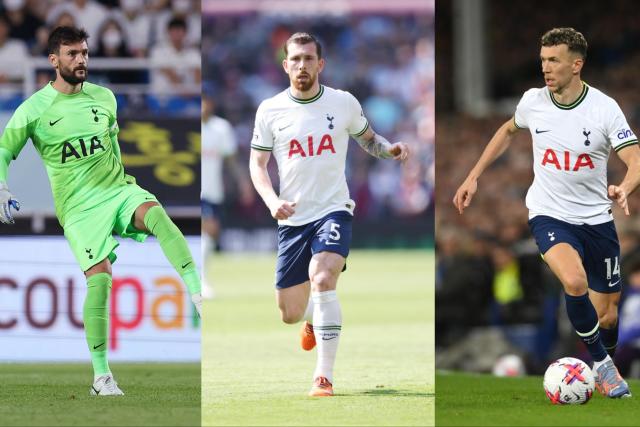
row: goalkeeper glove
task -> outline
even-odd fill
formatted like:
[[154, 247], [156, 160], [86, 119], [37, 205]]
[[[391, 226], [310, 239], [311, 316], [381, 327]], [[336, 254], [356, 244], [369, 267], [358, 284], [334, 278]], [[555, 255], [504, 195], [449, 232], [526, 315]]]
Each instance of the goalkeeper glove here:
[[11, 208], [13, 208], [17, 211], [19, 211], [20, 207], [18, 200], [13, 199], [13, 195], [9, 191], [8, 187], [6, 183], [0, 180], [0, 222], [7, 224], [14, 224], [14, 220], [11, 213]]

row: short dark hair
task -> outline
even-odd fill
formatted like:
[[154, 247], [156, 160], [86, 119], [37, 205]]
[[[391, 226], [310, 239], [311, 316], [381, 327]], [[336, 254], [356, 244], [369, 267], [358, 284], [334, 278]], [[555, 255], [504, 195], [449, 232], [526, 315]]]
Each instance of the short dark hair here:
[[561, 28], [554, 28], [545, 33], [541, 38], [541, 45], [545, 47], [554, 46], [562, 44], [566, 44], [569, 51], [576, 53], [582, 56], [586, 60], [588, 44], [583, 34], [570, 27], [563, 27]]
[[54, 29], [50, 34], [48, 40], [48, 54], [59, 54], [60, 46], [63, 45], [68, 45], [85, 41], [89, 38], [88, 33], [82, 28], [63, 26]]
[[187, 24], [185, 19], [178, 17], [174, 17], [172, 18], [171, 18], [167, 25], [168, 30], [169, 29], [176, 28], [181, 28], [186, 31], [187, 29]]
[[303, 32], [297, 32], [289, 37], [284, 46], [285, 56], [288, 56], [288, 45], [293, 43], [302, 45], [310, 43], [315, 43], [317, 52], [318, 59], [322, 57], [322, 47], [319, 41], [313, 35]]

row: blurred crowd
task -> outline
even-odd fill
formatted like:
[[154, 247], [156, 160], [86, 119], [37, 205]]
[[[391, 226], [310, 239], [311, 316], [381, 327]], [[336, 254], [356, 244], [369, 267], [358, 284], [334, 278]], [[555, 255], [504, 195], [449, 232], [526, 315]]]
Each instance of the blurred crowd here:
[[[351, 92], [360, 102], [374, 130], [393, 142], [404, 141], [411, 146], [412, 158], [403, 168], [396, 162], [380, 161], [370, 156], [355, 143], [350, 145], [347, 161], [347, 178], [358, 217], [371, 219], [421, 217], [433, 203], [434, 183], [434, 135], [435, 131], [434, 96], [435, 89], [433, 16], [416, 14], [384, 15], [364, 15], [297, 17], [295, 23], [287, 16], [204, 16], [203, 21], [203, 90], [215, 100], [216, 114], [228, 120], [232, 125], [238, 145], [237, 157], [242, 164], [247, 164], [256, 110], [261, 101], [286, 89], [290, 83], [281, 65], [284, 54], [282, 48], [287, 38], [295, 31], [307, 31], [317, 36], [323, 45], [323, 55], [327, 63], [319, 79], [322, 84]], [[236, 206], [235, 216], [263, 218], [266, 210], [255, 206], [256, 200], [252, 206]], [[230, 202], [241, 198], [235, 185], [229, 185], [227, 195]], [[269, 164], [275, 170], [275, 161]]]
[[[142, 59], [142, 65], [118, 68], [106, 66], [89, 65], [89, 80], [95, 83], [113, 85], [114, 91], [123, 95], [120, 99], [122, 108], [127, 108], [128, 95], [141, 94], [149, 91], [156, 97], [145, 100], [157, 104], [164, 102], [178, 108], [188, 106], [185, 98], [191, 97], [197, 114], [199, 110], [200, 76], [200, 35], [201, 31], [200, 0], [2, 0], [0, 11], [0, 92], [2, 98], [0, 108], [10, 110], [30, 93], [23, 93], [24, 81], [30, 71], [30, 58], [47, 58], [47, 38], [53, 28], [63, 25], [72, 25], [84, 28], [90, 36], [88, 40], [90, 58], [119, 58]], [[38, 89], [52, 78], [50, 67], [40, 66], [34, 70]], [[183, 99], [162, 99], [173, 95]], [[138, 110], [141, 105], [134, 105]]]
[[[453, 358], [448, 351], [480, 331], [500, 328], [505, 344], [502, 352], [520, 353], [527, 363], [530, 371], [539, 372], [552, 358], [570, 354], [588, 356], [562, 313], [564, 306], [561, 286], [541, 259], [527, 225], [528, 215], [524, 198], [533, 179], [531, 137], [526, 130], [517, 134], [508, 150], [480, 177], [477, 195], [462, 216], [454, 209], [452, 201], [454, 194], [494, 133], [510, 116], [496, 113], [487, 117], [477, 118], [454, 112], [452, 102], [444, 102], [438, 106], [437, 149], [436, 244], [438, 253], [436, 302], [437, 346], [450, 362]], [[610, 95], [620, 104], [634, 133], [640, 133], [640, 93], [636, 76], [640, 60], [640, 50], [635, 42], [638, 34], [635, 2], [584, 2], [569, 23], [584, 33], [590, 47], [582, 75], [586, 82]], [[566, 26], [562, 16], [553, 13], [558, 4], [547, 0], [535, 4], [522, 3], [517, 10], [518, 16], [526, 16], [530, 24], [522, 26], [509, 9], [505, 0], [486, 1], [488, 46], [501, 47], [491, 53], [490, 89], [493, 100], [509, 100], [515, 110], [515, 103], [528, 88], [544, 86], [540, 69], [539, 40], [543, 32], [555, 26]], [[631, 216], [627, 217], [616, 205], [613, 210], [621, 245], [623, 288], [620, 322], [619, 352], [616, 360], [622, 372], [640, 378], [640, 277], [640, 195], [634, 193], [629, 200]], [[620, 183], [627, 169], [613, 151], [609, 163], [609, 183]], [[438, 53], [443, 52], [442, 65], [451, 68], [452, 56], [439, 49], [452, 45], [452, 33], [443, 31]], [[449, 72], [444, 78], [447, 87], [454, 88]], [[489, 358], [481, 370], [491, 370]]]

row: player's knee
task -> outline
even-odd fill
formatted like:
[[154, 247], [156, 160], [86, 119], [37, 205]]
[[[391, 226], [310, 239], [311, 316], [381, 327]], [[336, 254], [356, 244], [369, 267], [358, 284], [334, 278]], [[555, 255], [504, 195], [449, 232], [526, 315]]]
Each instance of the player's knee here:
[[325, 270], [315, 272], [310, 278], [311, 282], [311, 287], [314, 292], [322, 292], [335, 289], [335, 283], [336, 279], [333, 274], [329, 271]]
[[573, 274], [569, 274], [564, 276], [562, 280], [563, 285], [566, 293], [572, 296], [579, 296], [583, 295], [587, 292], [588, 288], [588, 284], [587, 280], [585, 276], [577, 273]]

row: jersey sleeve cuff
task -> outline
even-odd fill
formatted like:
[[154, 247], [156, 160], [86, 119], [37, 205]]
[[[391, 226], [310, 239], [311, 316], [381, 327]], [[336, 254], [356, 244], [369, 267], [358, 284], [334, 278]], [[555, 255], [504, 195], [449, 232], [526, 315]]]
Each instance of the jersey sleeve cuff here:
[[514, 115], [513, 122], [515, 127], [519, 129], [524, 129], [524, 127], [519, 125], [518, 124], [515, 118], [515, 117]]
[[251, 148], [254, 149], [261, 151], [272, 151], [272, 147], [266, 147], [254, 144], [251, 144]]
[[362, 135], [368, 130], [369, 126], [368, 120], [365, 126], [361, 131], [357, 133], [352, 135], [354, 137], [358, 137]]
[[626, 147], [634, 145], [638, 145], [638, 141], [639, 140], [635, 139], [623, 143], [613, 148], [617, 152]]

